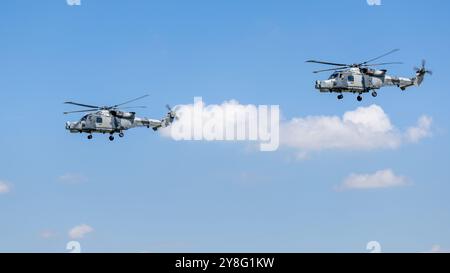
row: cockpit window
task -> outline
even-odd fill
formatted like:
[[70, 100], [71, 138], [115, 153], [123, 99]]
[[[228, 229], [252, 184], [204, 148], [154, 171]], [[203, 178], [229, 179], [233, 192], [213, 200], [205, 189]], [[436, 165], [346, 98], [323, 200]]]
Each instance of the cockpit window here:
[[338, 73], [333, 73], [330, 77], [329, 79], [334, 79], [338, 77]]
[[82, 117], [81, 120], [82, 121], [86, 121], [86, 120], [88, 116], [89, 115], [86, 115]]
[[348, 77], [348, 81], [350, 82], [354, 82], [354, 77], [355, 76], [351, 75], [349, 76]]
[[96, 119], [96, 123], [102, 123], [102, 118], [101, 117], [97, 117]]

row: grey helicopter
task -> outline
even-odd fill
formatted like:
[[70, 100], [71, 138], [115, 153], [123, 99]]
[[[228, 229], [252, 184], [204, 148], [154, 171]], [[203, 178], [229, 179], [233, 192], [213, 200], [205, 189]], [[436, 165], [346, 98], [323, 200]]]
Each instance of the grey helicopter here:
[[122, 111], [125, 109], [136, 108], [147, 108], [143, 106], [120, 107], [127, 104], [147, 97], [149, 95], [146, 95], [118, 104], [110, 106], [98, 106], [85, 104], [69, 101], [63, 103], [73, 105], [89, 108], [75, 111], [64, 112], [64, 114], [91, 112], [83, 116], [79, 121], [73, 122], [66, 122], [65, 128], [72, 133], [88, 133], [87, 139], [92, 139], [93, 137], [92, 133], [96, 133], [109, 134], [109, 140], [114, 141], [114, 134], [118, 133], [119, 137], [124, 137], [124, 131], [132, 128], [141, 127], [151, 128], [155, 131], [160, 128], [169, 126], [174, 120], [178, 118], [174, 110], [168, 105], [166, 105], [168, 112], [161, 120], [137, 117], [135, 112]]
[[382, 55], [364, 62], [353, 64], [347, 64], [309, 60], [305, 62], [323, 64], [325, 65], [338, 66], [335, 68], [313, 71], [313, 73], [317, 73], [329, 71], [333, 71], [332, 75], [326, 80], [317, 80], [314, 87], [321, 92], [338, 93], [337, 97], [340, 101], [344, 97], [342, 93], [358, 93], [357, 100], [362, 101], [362, 94], [370, 92], [373, 97], [377, 97], [377, 90], [386, 86], [397, 86], [403, 91], [412, 86], [420, 86], [424, 79], [425, 74], [432, 74], [432, 71], [426, 69], [425, 66], [426, 63], [424, 59], [420, 68], [414, 67], [416, 74], [413, 78], [391, 76], [386, 74], [387, 69], [374, 69], [371, 67], [395, 64], [403, 64], [399, 62], [371, 63], [377, 60], [398, 51], [400, 49], [394, 49]]

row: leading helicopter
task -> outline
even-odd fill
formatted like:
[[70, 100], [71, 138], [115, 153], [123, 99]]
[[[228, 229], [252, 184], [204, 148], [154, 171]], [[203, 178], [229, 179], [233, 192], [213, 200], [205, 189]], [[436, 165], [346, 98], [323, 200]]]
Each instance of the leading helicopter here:
[[400, 62], [373, 63], [374, 61], [398, 51], [400, 49], [394, 49], [380, 56], [361, 63], [349, 64], [336, 63], [311, 60], [305, 62], [337, 66], [336, 68], [327, 69], [315, 71], [312, 73], [318, 73], [328, 71], [335, 71], [327, 80], [317, 80], [314, 87], [321, 92], [339, 93], [337, 97], [340, 101], [344, 97], [342, 92], [358, 93], [357, 100], [362, 101], [362, 94], [372, 91], [371, 93], [373, 97], [377, 97], [377, 90], [386, 86], [397, 86], [403, 91], [407, 88], [413, 86], [420, 86], [426, 73], [431, 75], [433, 73], [425, 68], [425, 60], [422, 61], [422, 66], [419, 68], [415, 67], [414, 69], [416, 73], [414, 77], [410, 78], [404, 77], [395, 77], [386, 74], [387, 70], [385, 69], [373, 69], [372, 67], [385, 65], [398, 64], [403, 64]]
[[109, 138], [110, 142], [114, 140], [114, 133], [118, 133], [120, 137], [124, 137], [124, 131], [132, 128], [141, 127], [151, 128], [155, 131], [162, 127], [168, 127], [174, 120], [178, 118], [174, 110], [167, 104], [168, 114], [160, 120], [136, 117], [136, 113], [124, 111], [121, 110], [132, 108], [147, 108], [144, 106], [120, 107], [126, 104], [142, 99], [149, 95], [145, 95], [119, 104], [108, 106], [99, 106], [83, 104], [69, 101], [63, 103], [89, 108], [87, 109], [74, 111], [64, 112], [66, 114], [88, 112], [95, 112], [84, 115], [79, 121], [73, 122], [66, 122], [65, 128], [72, 133], [88, 133], [87, 139], [93, 139], [92, 133], [97, 133], [110, 134]]

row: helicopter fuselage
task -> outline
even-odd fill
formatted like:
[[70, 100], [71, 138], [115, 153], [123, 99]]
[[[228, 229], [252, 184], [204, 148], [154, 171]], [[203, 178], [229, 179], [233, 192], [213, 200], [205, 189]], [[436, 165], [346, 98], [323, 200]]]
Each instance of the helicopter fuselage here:
[[425, 74], [432, 74], [432, 71], [426, 69], [425, 66], [426, 62], [424, 59], [420, 68], [415, 67], [414, 69], [416, 72], [415, 76], [411, 78], [390, 76], [386, 74], [387, 70], [383, 69], [373, 69], [372, 67], [384, 65], [397, 64], [402, 64], [398, 62], [372, 63], [375, 61], [386, 56], [398, 51], [400, 49], [394, 49], [382, 55], [363, 62], [350, 64], [313, 60], [309, 60], [305, 62], [334, 66], [335, 68], [324, 69], [313, 71], [317, 73], [329, 71], [334, 71], [332, 75], [326, 80], [317, 80], [315, 83], [315, 88], [321, 92], [335, 92], [340, 94], [336, 97], [341, 100], [343, 97], [342, 93], [347, 92], [354, 93], [358, 93], [357, 100], [362, 101], [362, 94], [372, 90], [372, 96], [374, 97], [378, 96], [376, 90], [386, 86], [396, 86], [403, 90], [412, 86], [419, 86], [423, 81]]
[[83, 116], [79, 121], [73, 122], [66, 122], [66, 129], [73, 133], [121, 133], [122, 131], [137, 127], [144, 127], [153, 128], [161, 126], [161, 121], [152, 119], [142, 118], [136, 117], [134, 112], [126, 112], [116, 111], [100, 110], [100, 111]]
[[166, 105], [169, 112], [160, 120], [136, 117], [136, 113], [134, 112], [123, 111], [119, 109], [132, 108], [145, 108], [145, 106], [131, 106], [119, 108], [119, 107], [144, 98], [149, 95], [146, 95], [118, 104], [110, 106], [99, 106], [69, 101], [63, 103], [73, 105], [84, 107], [86, 109], [64, 112], [64, 114], [81, 113], [90, 112], [84, 115], [79, 121], [71, 122], [66, 122], [65, 129], [72, 133], [88, 133], [88, 139], [93, 139], [92, 133], [110, 133], [109, 140], [114, 141], [114, 133], [118, 133], [120, 138], [124, 136], [123, 131], [133, 128], [140, 127], [144, 127], [151, 128], [155, 131], [160, 128], [169, 126], [174, 120], [178, 118], [175, 111], [168, 105]]
[[314, 87], [321, 92], [334, 92], [341, 93], [346, 92], [363, 94], [361, 93], [366, 93], [372, 90], [376, 90], [386, 86], [395, 86], [399, 87], [403, 90], [408, 87], [418, 84], [419, 78], [424, 76], [418, 74], [413, 78], [387, 76], [386, 70], [378, 70], [354, 68], [350, 68], [349, 70], [337, 71], [332, 74], [328, 80], [317, 80]]

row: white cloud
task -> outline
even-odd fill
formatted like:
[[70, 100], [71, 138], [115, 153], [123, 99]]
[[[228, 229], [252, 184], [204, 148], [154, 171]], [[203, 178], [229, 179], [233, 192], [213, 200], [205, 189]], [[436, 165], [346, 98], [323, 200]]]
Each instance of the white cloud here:
[[95, 230], [90, 226], [85, 224], [81, 224], [81, 225], [76, 226], [69, 230], [69, 237], [72, 239], [79, 239], [83, 238], [86, 234], [93, 232]]
[[67, 173], [58, 177], [58, 181], [59, 181], [66, 184], [76, 184], [83, 183], [87, 181], [87, 179], [84, 175], [76, 173]]
[[[342, 116], [333, 115], [333, 116], [320, 115], [301, 117], [296, 117], [285, 121], [281, 121], [279, 130], [280, 146], [295, 150], [297, 154], [297, 158], [303, 160], [309, 158], [310, 152], [328, 150], [359, 150], [368, 151], [378, 149], [395, 149], [404, 144], [411, 143], [416, 143], [424, 138], [431, 136], [432, 118], [425, 115], [419, 117], [416, 125], [410, 127], [405, 130], [400, 130], [392, 123], [390, 118], [380, 106], [374, 104], [367, 107], [359, 107], [354, 110], [345, 112]], [[229, 108], [243, 116], [249, 113], [245, 105], [240, 104], [234, 100], [223, 102], [220, 107], [225, 109]], [[242, 124], [237, 123], [233, 118], [225, 120], [225, 127], [239, 128]], [[206, 106], [204, 112], [206, 113], [203, 117], [214, 118], [218, 118], [207, 114], [213, 108]], [[170, 136], [171, 127], [161, 130], [162, 136]], [[182, 114], [178, 122], [187, 123], [186, 128], [193, 125], [187, 122]], [[192, 108], [192, 105], [178, 105], [178, 109]], [[201, 116], [199, 120], [194, 122], [202, 123]], [[231, 124], [228, 122], [235, 122]]]
[[309, 116], [302, 118], [295, 118], [282, 124], [280, 130], [281, 145], [297, 149], [303, 154], [309, 151], [317, 151], [333, 149], [358, 150], [389, 149], [394, 149], [406, 142], [416, 142], [423, 138], [431, 135], [430, 130], [432, 119], [426, 116], [422, 116], [419, 120], [417, 125], [409, 128], [406, 132], [402, 132], [393, 125], [389, 117], [379, 105], [372, 105], [367, 107], [360, 107], [353, 111], [346, 112], [342, 117], [336, 116]]
[[406, 137], [409, 142], [415, 143], [419, 141], [424, 138], [429, 137], [432, 135], [430, 130], [432, 123], [432, 118], [427, 116], [423, 116], [419, 118], [418, 123], [416, 127], [410, 127], [406, 132]]
[[5, 194], [10, 192], [11, 191], [11, 187], [9, 183], [2, 181], [0, 181], [0, 194]]
[[372, 174], [351, 174], [343, 181], [341, 185], [336, 188], [338, 190], [364, 189], [372, 189], [385, 188], [405, 186], [409, 184], [408, 179], [405, 177], [396, 175], [391, 169], [384, 169], [376, 172]]

